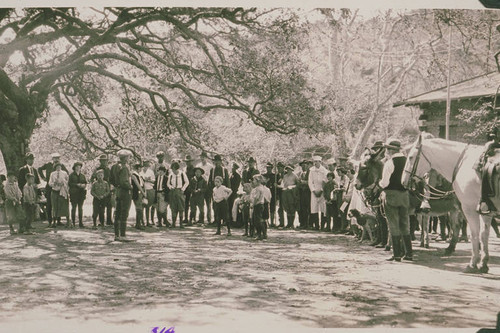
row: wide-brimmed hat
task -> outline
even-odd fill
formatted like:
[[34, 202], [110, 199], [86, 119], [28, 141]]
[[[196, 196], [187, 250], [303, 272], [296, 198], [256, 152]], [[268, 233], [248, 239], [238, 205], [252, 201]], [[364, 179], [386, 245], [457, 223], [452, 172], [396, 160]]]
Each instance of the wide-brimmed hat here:
[[102, 173], [103, 175], [104, 173], [104, 169], [100, 168], [96, 170], [95, 173], [97, 175]]
[[292, 165], [287, 165], [286, 167], [285, 165], [285, 170], [292, 170], [293, 172], [294, 168]]
[[51, 156], [53, 158], [59, 158], [62, 156], [58, 153], [52, 153]]
[[214, 156], [213, 161], [218, 161], [222, 162], [222, 157], [221, 156], [217, 154], [217, 155]]
[[204, 169], [203, 169], [199, 167], [196, 167], [192, 170], [195, 172], [198, 170], [200, 170], [202, 175], [205, 173]]
[[317, 161], [321, 162], [322, 160], [321, 156], [316, 155], [312, 157], [312, 159], [314, 162]]
[[180, 166], [178, 162], [174, 161], [171, 165], [171, 169], [175, 170], [180, 168]]
[[372, 150], [376, 150], [379, 149], [384, 148], [384, 144], [383, 141], [379, 140], [380, 141], [377, 141], [373, 144], [371, 148]]
[[388, 139], [385, 145], [385, 148], [389, 149], [400, 150], [401, 148], [401, 142], [399, 140], [395, 139]]
[[202, 151], [200, 155], [200, 157], [202, 157], [207, 158], [208, 156], [206, 152], [204, 151]]
[[32, 159], [34, 159], [34, 155], [31, 153], [27, 153], [25, 156], [25, 160]]
[[118, 157], [122, 157], [131, 156], [132, 154], [129, 150], [123, 149], [122, 149], [118, 151], [117, 154]]
[[84, 165], [80, 162], [78, 161], [74, 163], [72, 169], [75, 170], [77, 166], [83, 167], [82, 166]]
[[158, 171], [162, 171], [166, 172], [167, 170], [165, 166], [161, 165], [158, 167]]
[[303, 160], [298, 164], [301, 166], [305, 164], [308, 164], [309, 162], [309, 161], [305, 159]]
[[336, 158], [331, 157], [333, 158], [331, 158], [326, 161], [327, 165], [336, 165], [337, 163], [335, 159]]
[[248, 163], [253, 163], [251, 162], [255, 163], [257, 161], [252, 157], [251, 156], [248, 160]]
[[239, 169], [240, 167], [237, 163], [233, 163], [232, 166], [233, 169]]
[[108, 158], [107, 154], [101, 154], [98, 159], [101, 160], [108, 160]]
[[186, 155], [184, 162], [185, 160], [185, 162], [192, 161], [194, 160], [192, 159], [191, 155]]
[[285, 166], [285, 164], [281, 162], [278, 162], [277, 165], [278, 168], [284, 168]]
[[262, 183], [264, 180], [265, 182], [265, 178], [260, 174], [255, 174], [253, 177], [253, 179], [258, 181]]
[[165, 153], [163, 151], [159, 151], [156, 153], [156, 157], [163, 156], [165, 156]]
[[269, 161], [266, 165], [266, 168], [272, 168], [273, 166], [274, 165], [270, 162]]

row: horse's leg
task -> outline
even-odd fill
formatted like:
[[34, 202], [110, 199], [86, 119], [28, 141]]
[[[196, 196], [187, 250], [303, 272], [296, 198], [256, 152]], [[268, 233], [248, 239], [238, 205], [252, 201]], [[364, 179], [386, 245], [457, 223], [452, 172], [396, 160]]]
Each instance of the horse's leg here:
[[451, 233], [450, 242], [449, 246], [447, 247], [445, 251], [445, 255], [450, 255], [454, 252], [455, 252], [456, 245], [458, 241], [458, 236], [460, 228], [461, 221], [459, 218], [459, 213], [457, 209], [456, 209], [449, 212], [449, 221], [451, 229]]
[[480, 229], [479, 218], [479, 214], [471, 207], [469, 207], [463, 211], [469, 225], [471, 235], [472, 255], [471, 260], [465, 271], [467, 273], [479, 273], [477, 266], [480, 260], [480, 251], [479, 246], [480, 248], [479, 235]]
[[430, 238], [429, 229], [429, 224], [430, 218], [428, 214], [423, 214], [422, 221], [422, 231], [424, 239], [424, 246], [425, 248], [429, 248], [429, 242]]
[[420, 225], [422, 231], [420, 235], [420, 247], [424, 247], [424, 234], [423, 229], [424, 225], [423, 220], [423, 215], [422, 213], [418, 213], [417, 217], [419, 225]]
[[481, 273], [488, 273], [489, 268], [488, 268], [487, 264], [489, 260], [489, 251], [488, 244], [490, 229], [492, 218], [488, 216], [481, 215], [480, 220], [482, 228], [481, 233], [481, 240], [483, 251], [481, 260], [481, 264], [479, 269]]

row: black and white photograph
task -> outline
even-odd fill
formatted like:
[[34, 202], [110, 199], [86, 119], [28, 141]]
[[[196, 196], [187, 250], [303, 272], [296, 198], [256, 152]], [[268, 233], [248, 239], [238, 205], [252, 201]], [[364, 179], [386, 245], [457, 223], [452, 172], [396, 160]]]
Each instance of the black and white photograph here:
[[5, 1], [0, 6], [0, 332], [133, 332], [156, 333], [213, 332], [433, 332], [500, 332], [500, 0], [435, 1], [389, 1], [233, 2], [47, 1]]

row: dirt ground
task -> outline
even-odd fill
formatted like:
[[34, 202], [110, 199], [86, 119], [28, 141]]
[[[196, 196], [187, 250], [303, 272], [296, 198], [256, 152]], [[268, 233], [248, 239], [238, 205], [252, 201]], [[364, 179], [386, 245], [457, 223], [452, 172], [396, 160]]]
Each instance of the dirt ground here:
[[171, 230], [153, 228], [140, 232], [130, 227], [134, 223], [129, 219], [128, 235], [135, 242], [125, 243], [113, 242], [112, 226], [102, 230], [59, 228], [56, 234], [42, 222], [35, 223], [36, 234], [11, 236], [6, 225], [0, 225], [0, 332], [34, 331], [39, 332], [125, 332], [151, 332], [153, 327], [174, 327], [177, 333], [189, 328], [218, 327], [220, 331], [270, 330], [274, 328], [303, 331], [309, 328], [464, 328], [495, 326], [496, 312], [500, 310], [500, 241], [493, 233], [490, 238], [491, 257], [489, 274], [470, 275], [462, 273], [469, 260], [471, 243], [459, 243], [455, 255], [443, 257], [445, 242], [431, 242], [431, 249], [420, 249], [415, 241], [415, 262], [393, 263], [384, 261], [390, 253], [357, 242], [353, 237], [313, 231], [269, 230], [269, 240], [257, 241], [242, 237], [243, 230], [235, 229], [231, 237], [213, 235], [215, 230], [198, 226]]

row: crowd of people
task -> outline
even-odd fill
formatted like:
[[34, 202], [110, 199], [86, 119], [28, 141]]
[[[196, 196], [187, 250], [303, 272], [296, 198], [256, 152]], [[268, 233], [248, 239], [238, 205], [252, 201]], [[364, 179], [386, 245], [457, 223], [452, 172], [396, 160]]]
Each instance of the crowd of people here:
[[[303, 160], [296, 166], [279, 162], [265, 164], [265, 172], [257, 167], [257, 161], [251, 156], [243, 167], [236, 163], [225, 163], [219, 154], [210, 159], [204, 151], [196, 162], [189, 154], [183, 161], [175, 158], [168, 162], [163, 151], [156, 152], [156, 161], [132, 161], [130, 150], [119, 150], [116, 163], [110, 163], [108, 155], [104, 154], [98, 157], [99, 164], [88, 177], [82, 171], [82, 162], [75, 162], [70, 171], [61, 161], [61, 155], [57, 153], [52, 154], [52, 160], [38, 168], [34, 168], [34, 154], [28, 153], [25, 158], [26, 164], [17, 171], [8, 171], [5, 183], [0, 183], [0, 204], [12, 234], [21, 233], [31, 233], [33, 222], [42, 206], [42, 215], [48, 222], [48, 227], [55, 228], [59, 226], [76, 227], [84, 228], [83, 205], [89, 191], [92, 198], [92, 229], [114, 224], [115, 241], [127, 241], [126, 226], [132, 201], [136, 212], [135, 228], [142, 230], [149, 227], [183, 228], [195, 224], [217, 226], [216, 234], [220, 236], [222, 226], [227, 226], [227, 236], [231, 235], [231, 227], [245, 227], [244, 236], [266, 239], [268, 226], [280, 228], [295, 228], [296, 217], [300, 229], [312, 229], [342, 233], [350, 233], [345, 202], [348, 202], [354, 170], [345, 157], [339, 157], [339, 165], [333, 157], [325, 161], [319, 156], [313, 156], [311, 160]], [[60, 222], [63, 217], [66, 223]]]

